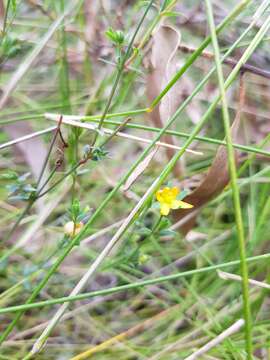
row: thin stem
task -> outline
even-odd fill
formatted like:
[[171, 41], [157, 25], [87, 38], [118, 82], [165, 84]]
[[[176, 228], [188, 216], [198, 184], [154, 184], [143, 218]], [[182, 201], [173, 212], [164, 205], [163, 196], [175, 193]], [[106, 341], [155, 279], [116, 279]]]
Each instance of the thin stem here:
[[[102, 128], [103, 122], [109, 109], [116, 90], [123, 71], [125, 67], [125, 64], [128, 58], [132, 48], [134, 42], [138, 32], [148, 12], [152, 6], [154, 0], [151, 0], [146, 8], [146, 9], [141, 19], [138, 24], [132, 37], [129, 43], [128, 47], [119, 64], [116, 77], [110, 94], [103, 113], [100, 119], [100, 121], [98, 125], [98, 129]], [[95, 144], [98, 137], [98, 132], [96, 132], [94, 138], [92, 145], [93, 148]]]
[[[39, 197], [39, 194], [49, 181], [54, 174], [56, 172], [54, 171], [53, 170], [43, 185], [39, 190], [37, 190], [36, 196], [28, 200], [28, 203], [23, 211], [19, 216], [15, 223], [12, 227], [10, 231], [8, 233], [5, 238], [6, 240], [10, 238], [13, 234], [21, 222], [22, 220], [31, 208]], [[56, 140], [57, 136], [60, 131], [60, 128], [62, 120], [62, 115], [60, 115], [59, 121], [55, 132], [49, 148], [45, 159], [38, 179], [37, 182], [36, 188], [38, 189], [38, 187], [42, 179], [45, 170], [48, 163], [49, 159], [51, 153]], [[8, 253], [7, 252], [0, 260], [0, 262], [7, 258]]]
[[112, 139], [115, 135], [126, 127], [128, 123], [131, 119], [132, 118], [126, 118], [123, 122], [119, 123], [119, 124], [115, 130], [110, 134], [108, 138], [104, 140], [104, 141], [101, 145], [101, 147], [104, 147], [108, 142], [112, 140]]
[[60, 128], [62, 121], [62, 115], [60, 115], [57, 127], [54, 134], [53, 138], [51, 142], [45, 159], [43, 163], [41, 171], [37, 181], [37, 186], [36, 184], [37, 190], [39, 186], [43, 176], [49, 160], [52, 150], [57, 138], [59, 131], [60, 133]]
[[7, 20], [9, 10], [11, 2], [11, 0], [8, 0], [7, 2], [5, 14], [4, 19], [3, 25], [2, 36], [2, 40], [4, 37], [6, 32]]
[[[22, 220], [31, 208], [33, 205], [35, 201], [35, 199], [32, 199], [28, 201], [28, 203], [22, 212], [18, 217], [16, 221], [10, 230], [5, 237], [3, 241], [4, 243], [12, 236], [19, 225], [20, 224]], [[0, 263], [6, 259], [8, 257], [5, 255], [0, 258]]]
[[38, 194], [38, 198], [40, 198], [47, 194], [48, 193], [57, 186], [66, 178], [75, 171], [76, 171], [77, 168], [82, 165], [82, 162], [80, 160], [78, 163], [74, 165], [71, 169], [64, 174], [63, 177], [62, 177], [53, 184], [52, 186], [42, 193], [40, 193]]
[[[108, 288], [96, 291], [83, 293], [78, 295], [72, 296], [67, 296], [43, 301], [37, 302], [30, 304], [25, 304], [13, 306], [8, 307], [0, 309], [0, 314], [17, 312], [24, 311], [35, 308], [39, 308], [67, 302], [74, 302], [91, 298], [99, 296], [104, 296], [124, 291], [131, 290], [151, 285], [165, 283], [163, 282], [172, 281], [182, 278], [200, 274], [230, 267], [235, 266], [239, 266], [241, 260], [235, 260], [224, 263], [211, 265], [206, 267], [198, 268], [177, 273], [132, 283], [116, 287]], [[267, 254], [263, 254], [251, 257], [247, 257], [246, 260], [249, 263], [266, 260], [270, 259], [270, 253], [265, 253]]]
[[220, 58], [220, 53], [213, 16], [212, 6], [210, 0], [205, 0], [208, 22], [211, 34], [212, 42], [214, 50], [220, 94], [221, 95], [223, 122], [224, 126], [227, 145], [228, 161], [233, 198], [235, 213], [236, 225], [238, 237], [238, 242], [240, 257], [240, 266], [242, 278], [243, 314], [244, 312], [245, 328], [246, 350], [248, 360], [252, 360], [252, 322], [249, 295], [249, 289], [248, 268], [246, 260], [245, 238], [241, 207], [239, 188], [237, 184], [237, 171], [236, 166], [230, 126], [230, 120], [223, 73]]

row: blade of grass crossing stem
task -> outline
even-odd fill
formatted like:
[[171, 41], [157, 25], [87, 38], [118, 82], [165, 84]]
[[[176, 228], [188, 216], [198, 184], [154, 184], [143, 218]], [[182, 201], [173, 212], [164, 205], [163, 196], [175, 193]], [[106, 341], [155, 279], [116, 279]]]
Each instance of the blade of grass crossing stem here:
[[244, 325], [245, 331], [247, 359], [252, 360], [252, 331], [251, 316], [249, 296], [248, 269], [246, 261], [245, 239], [243, 222], [241, 210], [240, 196], [237, 181], [237, 171], [235, 162], [234, 151], [232, 143], [232, 137], [230, 127], [230, 120], [226, 95], [226, 90], [225, 90], [223, 73], [220, 58], [220, 53], [216, 33], [211, 2], [211, 0], [205, 0], [208, 23], [210, 30], [214, 52], [219, 88], [221, 96], [222, 108], [222, 113], [225, 132], [225, 136], [227, 144], [228, 161], [231, 185], [233, 194], [233, 200], [235, 212], [236, 224], [240, 257], [240, 265], [242, 277], [243, 310], [245, 322]]
[[[194, 129], [190, 137], [185, 143], [180, 151], [174, 156], [163, 170], [161, 174], [153, 183], [141, 199], [134, 208], [113, 237], [93, 263], [89, 269], [84, 275], [71, 293], [72, 296], [77, 294], [89, 280], [114, 246], [126, 231], [134, 222], [140, 214], [143, 208], [151, 198], [155, 192], [166, 179], [170, 173], [175, 164], [184, 153], [187, 148], [192, 142], [216, 107], [222, 96], [218, 95]], [[270, 16], [269, 16], [251, 42], [250, 45], [244, 53], [226, 81], [223, 88], [227, 89], [230, 86], [237, 76], [242, 66], [247, 60], [270, 27]], [[50, 334], [68, 307], [68, 304], [62, 305], [34, 345], [29, 356], [33, 355], [40, 351], [47, 340]], [[72, 242], [76, 242], [80, 240], [88, 227], [89, 227], [93, 220], [92, 218]], [[107, 204], [108, 199], [114, 191], [113, 190], [105, 200]], [[100, 208], [99, 206], [94, 216], [95, 217]], [[104, 202], [100, 205], [100, 206], [104, 206]]]

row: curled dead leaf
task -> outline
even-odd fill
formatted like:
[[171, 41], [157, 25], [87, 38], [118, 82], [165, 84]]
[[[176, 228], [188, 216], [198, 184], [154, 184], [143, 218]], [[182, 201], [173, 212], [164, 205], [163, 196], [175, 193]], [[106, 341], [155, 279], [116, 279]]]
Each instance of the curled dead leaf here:
[[[162, 24], [153, 35], [153, 41], [150, 62], [150, 72], [147, 81], [147, 96], [151, 102], [160, 92], [177, 71], [177, 64], [176, 53], [181, 40], [181, 35], [176, 29], [168, 25]], [[177, 109], [181, 101], [180, 97], [177, 94], [177, 87], [179, 87], [179, 81], [164, 97], [161, 102], [159, 107], [156, 107], [149, 115], [151, 120], [156, 127], [162, 128], [167, 121], [174, 113]], [[174, 141], [171, 135], [164, 136], [166, 142], [173, 145]], [[167, 158], [171, 158], [174, 154], [174, 149], [166, 149]], [[174, 170], [175, 175], [179, 176], [181, 172], [178, 164]]]

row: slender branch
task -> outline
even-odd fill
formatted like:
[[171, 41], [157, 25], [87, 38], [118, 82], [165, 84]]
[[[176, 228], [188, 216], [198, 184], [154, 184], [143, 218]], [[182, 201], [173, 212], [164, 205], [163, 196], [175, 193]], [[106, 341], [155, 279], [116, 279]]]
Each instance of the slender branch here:
[[[270, 79], [270, 71], [265, 70], [249, 64], [243, 64], [241, 68], [241, 71], [248, 72], [261, 76], [265, 78]], [[196, 48], [191, 47], [184, 44], [179, 44], [179, 49], [186, 53], [194, 53], [196, 50]], [[232, 67], [233, 67], [237, 64], [237, 60], [235, 60], [231, 58], [226, 58], [223, 62], [228, 65]], [[206, 51], [202, 51], [201, 56], [210, 60], [214, 59], [214, 54]]]
[[39, 136], [53, 131], [57, 129], [57, 126], [53, 126], [43, 130], [39, 131], [26, 135], [23, 136], [7, 142], [5, 143], [0, 144], [0, 150], [1, 150], [10, 146], [17, 144], [21, 142], [27, 141], [34, 138]]
[[[145, 10], [141, 19], [138, 24], [130, 41], [128, 47], [119, 64], [117, 74], [110, 94], [103, 113], [101, 117], [100, 121], [98, 125], [98, 129], [102, 128], [103, 123], [108, 112], [113, 98], [119, 82], [123, 71], [124, 71], [125, 65], [126, 62], [129, 56], [132, 49], [132, 47], [138, 32], [140, 29], [144, 20], [154, 1], [155, 0], [151, 0]], [[98, 131], [95, 135], [92, 145], [93, 148], [98, 137]]]
[[55, 131], [54, 135], [51, 142], [45, 159], [43, 163], [41, 171], [39, 177], [37, 181], [37, 186], [36, 184], [37, 190], [39, 186], [43, 176], [49, 160], [52, 150], [57, 138], [58, 134], [59, 134], [62, 121], [63, 117], [61, 114], [58, 121], [57, 127]]

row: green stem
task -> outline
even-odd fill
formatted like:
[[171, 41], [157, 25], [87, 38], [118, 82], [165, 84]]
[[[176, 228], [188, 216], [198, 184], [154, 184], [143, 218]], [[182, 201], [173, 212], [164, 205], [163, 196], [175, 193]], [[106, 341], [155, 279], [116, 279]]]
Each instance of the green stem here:
[[236, 225], [238, 236], [238, 243], [240, 258], [240, 266], [242, 278], [243, 314], [244, 312], [245, 325], [245, 329], [246, 351], [248, 360], [252, 360], [252, 322], [249, 295], [249, 287], [248, 268], [246, 260], [245, 235], [241, 209], [240, 195], [237, 180], [237, 171], [233, 146], [232, 143], [232, 138], [230, 126], [230, 119], [227, 100], [222, 67], [220, 59], [220, 53], [214, 21], [212, 6], [210, 0], [205, 0], [207, 12], [208, 23], [210, 29], [215, 58], [220, 94], [221, 94], [222, 110], [224, 128], [227, 145], [228, 161], [233, 198], [234, 207], [235, 211]]
[[[230, 267], [235, 266], [239, 266], [241, 260], [234, 260], [228, 262], [195, 269], [181, 272], [174, 274], [164, 276], [133, 283], [105, 289], [91, 292], [88, 292], [73, 296], [67, 296], [38, 302], [30, 304], [27, 304], [12, 306], [0, 309], [0, 314], [16, 312], [24, 311], [35, 308], [39, 308], [67, 302], [73, 302], [87, 299], [99, 296], [103, 296], [108, 295], [119, 292], [138, 288], [151, 285], [165, 283], [163, 282], [172, 281], [183, 277], [187, 277]], [[266, 260], [270, 259], [270, 253], [265, 253], [267, 254], [263, 254], [251, 257], [247, 257], [246, 260], [249, 263]]]
[[[262, 143], [258, 145], [260, 147], [256, 147], [234, 143], [232, 143], [233, 147], [240, 150], [247, 152], [254, 153], [254, 157], [258, 154], [270, 157], [270, 152], [259, 148], [265, 145], [265, 143], [270, 139], [270, 133], [267, 139]], [[125, 127], [129, 128], [142, 130], [159, 133], [163, 129], [135, 123], [126, 123]], [[219, 145], [226, 145], [226, 141], [208, 137], [204, 136], [199, 136], [199, 135], [195, 137], [195, 140], [198, 140], [202, 142], [214, 144]], [[163, 134], [168, 134], [184, 138], [189, 138], [190, 134], [191, 133], [187, 133], [173, 130], [166, 130]], [[110, 120], [105, 120], [103, 124], [112, 125], [121, 125], [122, 123], [118, 121]], [[88, 118], [82, 117], [82, 120], [88, 120], [95, 123], [99, 120], [90, 120]], [[252, 156], [252, 161], [254, 158]]]
[[59, 185], [63, 180], [76, 171], [76, 170], [80, 165], [81, 167], [81, 162], [79, 162], [76, 164], [69, 170], [58, 180], [49, 188], [44, 191], [43, 193], [39, 193], [38, 196], [39, 199], [48, 193], [53, 189]]
[[[34, 204], [35, 200], [33, 199], [34, 200], [29, 200], [28, 204], [26, 206], [22, 212], [18, 217], [16, 221], [9, 232], [8, 232], [3, 241], [4, 244], [13, 234], [19, 225], [22, 220]], [[9, 256], [9, 252], [5, 253], [0, 259], [0, 263], [5, 260]]]
[[[141, 27], [144, 20], [153, 3], [154, 0], [151, 0], [146, 8], [146, 9], [141, 19], [138, 24], [132, 37], [129, 43], [128, 47], [119, 64], [116, 77], [110, 94], [103, 113], [100, 119], [100, 121], [98, 125], [99, 130], [102, 126], [104, 121], [107, 113], [108, 112], [113, 98], [116, 90], [127, 60], [129, 56], [132, 49], [132, 47], [138, 32]], [[95, 144], [98, 137], [98, 132], [96, 132], [94, 138], [92, 145], [93, 148]]]
[[7, 5], [6, 7], [4, 19], [3, 23], [2, 38], [3, 39], [5, 35], [6, 31], [7, 19], [10, 6], [11, 2], [11, 0], [9, 0], [7, 1]]

